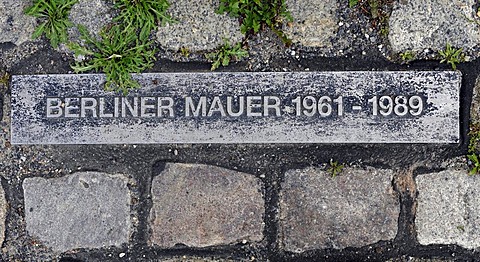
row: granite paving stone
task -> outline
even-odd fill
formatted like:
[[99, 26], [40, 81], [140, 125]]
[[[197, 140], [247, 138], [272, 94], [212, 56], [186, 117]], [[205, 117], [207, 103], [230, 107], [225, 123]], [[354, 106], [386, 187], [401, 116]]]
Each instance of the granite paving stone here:
[[465, 248], [471, 249], [480, 247], [480, 214], [479, 205], [480, 207], [480, 177], [476, 176], [469, 176], [467, 170], [446, 170], [436, 173], [431, 173], [417, 176], [416, 180], [418, 193], [418, 204], [415, 221], [417, 232], [417, 238], [420, 244], [424, 245], [435, 244], [457, 244]]
[[16, 45], [20, 45], [25, 42], [31, 40], [31, 36], [35, 29], [36, 23], [35, 18], [28, 16], [24, 14], [24, 9], [32, 2], [27, 0], [0, 0], [0, 43], [6, 43], [10, 42]]
[[7, 208], [8, 204], [5, 197], [5, 193], [3, 188], [4, 187], [0, 185], [0, 246], [1, 246], [5, 238], [5, 227], [7, 212]]
[[[90, 33], [95, 35], [98, 37], [101, 30], [109, 23], [110, 23], [113, 17], [113, 10], [112, 5], [107, 4], [107, 1], [99, 0], [79, 0], [72, 8], [70, 12], [69, 18], [75, 25], [79, 24], [85, 26]], [[79, 41], [80, 34], [74, 30], [70, 30], [70, 34], [75, 41]]]
[[476, 123], [480, 122], [480, 78], [479, 76], [476, 80], [475, 85], [473, 91], [472, 102], [471, 106], [470, 111], [471, 122]]
[[331, 38], [335, 35], [338, 28], [338, 20], [335, 14], [338, 7], [338, 1], [334, 0], [286, 0], [285, 2], [294, 20], [293, 23], [285, 23], [284, 28], [285, 33], [295, 43], [299, 43], [305, 46], [312, 47], [332, 47]]
[[411, 50], [421, 53], [426, 49], [430, 49], [436, 52], [440, 50], [444, 50], [447, 43], [455, 47], [460, 48], [472, 55], [478, 56], [478, 54], [473, 54], [472, 49], [480, 44], [480, 21], [475, 10], [476, 0], [434, 0], [430, 1], [416, 0], [410, 0], [408, 1], [395, 1], [394, 8], [389, 20], [389, 41], [394, 52], [399, 53]]
[[39, 177], [26, 178], [23, 184], [27, 233], [55, 251], [63, 252], [77, 248], [98, 248], [112, 246], [119, 246], [124, 243], [128, 242], [131, 233], [130, 208], [130, 194], [127, 187], [128, 179], [121, 175], [113, 175], [97, 172], [78, 172], [64, 177], [47, 179]]
[[263, 239], [264, 224], [263, 220], [264, 210], [264, 203], [262, 195], [262, 187], [259, 179], [252, 175], [214, 166], [191, 164], [181, 164], [167, 163], [164, 170], [157, 176], [153, 177], [152, 190], [153, 205], [150, 216], [150, 226], [152, 230], [151, 243], [163, 247], [172, 247], [179, 244], [195, 247], [202, 247], [243, 242], [257, 242]]
[[214, 49], [223, 44], [225, 39], [229, 39], [230, 43], [235, 43], [241, 41], [243, 37], [240, 31], [240, 26], [237, 18], [233, 18], [225, 14], [217, 14], [216, 11], [219, 5], [219, 0], [201, 0], [197, 1], [181, 0], [176, 1], [170, 1], [171, 5], [167, 12], [178, 22], [172, 23], [168, 23], [164, 26], [159, 27], [157, 34], [157, 40], [164, 48], [175, 51], [186, 48], [190, 51], [202, 51]]
[[280, 202], [280, 240], [287, 251], [300, 253], [309, 250], [327, 248], [342, 249], [348, 247], [359, 247], [375, 243], [381, 240], [391, 240], [396, 236], [399, 211], [399, 198], [392, 188], [393, 170], [368, 168], [364, 169], [356, 168], [345, 168], [338, 177], [333, 178], [324, 170], [312, 167], [306, 169], [292, 170], [287, 171], [282, 186]]

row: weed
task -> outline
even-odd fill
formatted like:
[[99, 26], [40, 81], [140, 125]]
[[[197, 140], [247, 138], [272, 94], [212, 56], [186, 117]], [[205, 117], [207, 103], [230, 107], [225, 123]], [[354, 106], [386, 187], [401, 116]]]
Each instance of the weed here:
[[413, 51], [408, 50], [400, 54], [400, 57], [403, 62], [407, 63], [413, 60], [414, 60], [415, 54]]
[[228, 66], [228, 65], [232, 59], [237, 60], [237, 61], [245, 57], [248, 57], [248, 51], [242, 48], [241, 43], [238, 43], [233, 47], [228, 40], [224, 38], [224, 45], [220, 47], [217, 51], [206, 54], [205, 53], [205, 57], [213, 63], [211, 69], [212, 71], [216, 69], [221, 65], [224, 66]]
[[82, 46], [78, 44], [72, 44], [68, 46], [78, 55], [87, 55], [91, 57], [85, 62], [78, 62], [72, 68], [78, 73], [92, 70], [99, 71], [103, 71], [106, 75], [107, 80], [105, 84], [105, 89], [109, 91], [121, 91], [126, 95], [129, 89], [138, 88], [139, 84], [131, 78], [131, 73], [139, 73], [153, 66], [154, 52], [151, 48], [151, 43], [147, 42], [141, 42], [133, 29], [127, 29], [115, 23], [113, 26], [105, 28], [100, 34], [101, 42], [92, 37], [84, 26], [79, 26], [79, 30], [83, 39], [85, 40], [87, 46]]
[[0, 73], [0, 85], [7, 86], [9, 82], [10, 76], [11, 75], [7, 72], [1, 73], [1, 70]]
[[125, 96], [130, 89], [141, 87], [139, 83], [132, 79], [131, 73], [140, 73], [145, 70], [151, 68], [155, 59], [154, 55], [155, 51], [149, 41], [150, 34], [159, 24], [163, 25], [167, 22], [175, 22], [166, 12], [170, 4], [165, 0], [115, 0], [115, 6], [119, 11], [119, 15], [115, 17], [113, 23], [102, 30], [100, 34], [101, 39], [100, 41], [90, 36], [88, 32], [84, 26], [79, 26], [79, 30], [85, 43], [83, 46], [76, 43], [69, 44], [69, 47], [78, 55], [87, 55], [87, 60], [84, 62], [78, 62], [72, 67], [76, 72], [97, 71], [103, 71], [106, 75], [105, 89], [109, 91], [121, 91]]
[[267, 0], [269, 1], [261, 0], [220, 0], [220, 5], [216, 12], [222, 14], [227, 13], [233, 17], [239, 18], [241, 22], [241, 31], [243, 34], [252, 33], [257, 33], [263, 26], [267, 26], [272, 30], [286, 43], [290, 43], [290, 41], [281, 30], [277, 29], [284, 21], [289, 22], [293, 21], [293, 19], [285, 4], [285, 0]]
[[358, 5], [359, 0], [349, 0], [349, 7], [352, 8], [356, 6], [357, 5]]
[[470, 161], [473, 167], [472, 168], [469, 173], [470, 175], [474, 175], [479, 173], [480, 171], [480, 162], [479, 157], [477, 153], [476, 147], [477, 143], [480, 141], [480, 122], [475, 122], [477, 123], [471, 123], [470, 126], [470, 130], [468, 134], [470, 136], [470, 140], [469, 140], [467, 157]]
[[134, 30], [140, 30], [139, 36], [141, 41], [147, 40], [150, 35], [151, 31], [155, 29], [159, 24], [164, 25], [168, 22], [174, 22], [171, 16], [167, 15], [166, 12], [170, 5], [167, 0], [115, 0], [115, 7], [120, 10], [119, 16], [115, 17], [114, 22], [125, 24], [125, 31]]
[[448, 42], [444, 51], [439, 51], [439, 55], [443, 58], [442, 59], [439, 63], [444, 63], [451, 64], [453, 70], [456, 70], [456, 65], [459, 63], [464, 62], [464, 58], [465, 56], [462, 52], [462, 48], [458, 49], [452, 47]]
[[333, 161], [333, 159], [331, 159], [329, 163], [329, 168], [327, 170], [328, 173], [334, 178], [341, 173], [344, 167], [344, 165], [343, 164], [339, 164], [338, 161]]
[[388, 9], [392, 6], [393, 2], [392, 0], [349, 0], [349, 8], [357, 8], [364, 14], [369, 17], [372, 27], [378, 29], [381, 36], [385, 37], [389, 34], [388, 19]]
[[190, 52], [188, 48], [184, 47], [181, 47], [180, 50], [179, 50], [182, 56], [188, 58], [190, 56]]
[[479, 173], [480, 169], [480, 162], [478, 158], [478, 155], [474, 153], [470, 154], [468, 154], [467, 157], [472, 163], [473, 166], [469, 173], [469, 175], [474, 175]]
[[384, 37], [387, 37], [389, 33], [388, 19], [390, 19], [386, 16], [380, 16], [379, 20], [379, 24], [378, 22], [380, 28], [379, 31], [380, 35]]
[[44, 34], [50, 41], [51, 46], [57, 49], [58, 44], [67, 42], [67, 29], [73, 25], [71, 21], [69, 21], [68, 17], [70, 10], [77, 0], [35, 0], [32, 6], [27, 7], [24, 12], [27, 14], [39, 18], [43, 21], [36, 29], [32, 36], [34, 40]]

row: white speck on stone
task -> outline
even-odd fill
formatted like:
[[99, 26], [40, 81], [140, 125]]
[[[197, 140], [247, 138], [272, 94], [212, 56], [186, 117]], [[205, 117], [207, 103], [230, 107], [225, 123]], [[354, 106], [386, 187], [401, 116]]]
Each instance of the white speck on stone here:
[[119, 254], [120, 259], [121, 258], [125, 257], [126, 254], [122, 252], [122, 253]]

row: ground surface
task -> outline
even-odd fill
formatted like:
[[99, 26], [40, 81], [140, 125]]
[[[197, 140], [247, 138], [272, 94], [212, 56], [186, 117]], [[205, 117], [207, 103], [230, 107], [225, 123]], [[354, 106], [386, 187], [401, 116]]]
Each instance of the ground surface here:
[[[364, 261], [480, 261], [480, 219], [479, 176], [467, 176], [469, 169], [466, 159], [469, 121], [479, 121], [478, 93], [480, 20], [477, 14], [478, 3], [472, 0], [418, 0], [382, 1], [383, 26], [361, 7], [349, 8], [348, 1], [330, 0], [286, 1], [295, 20], [283, 28], [294, 44], [288, 47], [268, 28], [245, 40], [249, 48], [250, 58], [218, 70], [231, 71], [305, 71], [388, 70], [452, 70], [449, 65], [439, 63], [438, 52], [449, 43], [463, 50], [468, 61], [457, 66], [463, 75], [461, 94], [461, 143], [440, 145], [414, 144], [367, 145], [363, 144], [235, 145], [124, 145], [14, 146], [10, 145], [10, 88], [0, 83], [0, 236], [2, 261]], [[159, 51], [152, 72], [209, 71], [210, 67], [203, 54], [216, 48], [226, 35], [235, 42], [243, 39], [236, 19], [214, 13], [217, 1], [182, 1], [176, 1], [169, 11], [179, 22], [159, 29], [154, 35]], [[49, 74], [72, 73], [73, 56], [64, 46], [52, 49], [46, 39], [30, 40], [37, 21], [24, 15], [22, 10], [30, 1], [0, 0], [0, 73], [19, 74]], [[79, 1], [72, 10], [71, 20], [84, 24], [94, 33], [114, 16], [110, 1]], [[333, 180], [326, 171], [330, 158], [347, 165], [347, 169]], [[400, 57], [406, 51], [414, 51], [414, 61], [406, 64]], [[188, 48], [190, 55], [182, 55], [181, 48]], [[78, 37], [73, 29], [70, 38]]]

